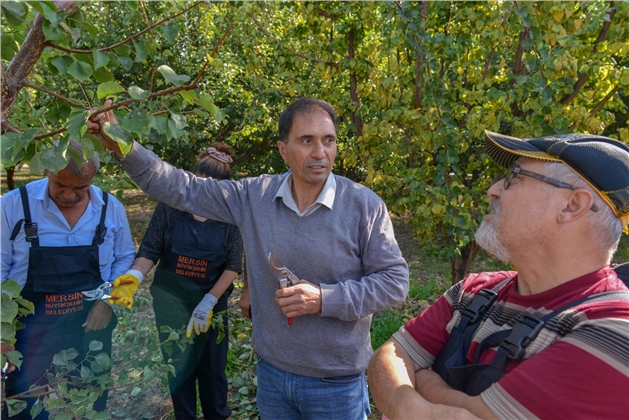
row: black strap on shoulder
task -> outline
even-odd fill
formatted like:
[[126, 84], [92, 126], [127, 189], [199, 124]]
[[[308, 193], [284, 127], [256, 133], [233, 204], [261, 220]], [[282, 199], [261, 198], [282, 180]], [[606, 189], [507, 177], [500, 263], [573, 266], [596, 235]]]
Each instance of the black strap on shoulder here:
[[99, 245], [103, 243], [107, 232], [107, 229], [105, 225], [106, 212], [108, 203], [108, 194], [104, 191], [102, 191], [102, 198], [104, 203], [102, 207], [100, 219], [99, 223], [96, 229], [92, 244], [95, 245]]
[[534, 340], [545, 325], [549, 321], [560, 313], [564, 311], [589, 301], [604, 297], [610, 298], [619, 297], [625, 297], [629, 298], [629, 292], [623, 291], [611, 291], [588, 296], [567, 304], [560, 308], [546, 315], [539, 319], [528, 313], [523, 313], [522, 317], [515, 324], [512, 329], [508, 330], [499, 331], [485, 338], [477, 350], [476, 357], [479, 357], [482, 345], [491, 346], [500, 337], [504, 337], [502, 340], [494, 358], [491, 364], [503, 371], [508, 362], [507, 358], [514, 360], [521, 360], [524, 356], [526, 347]]
[[20, 219], [15, 226], [13, 230], [11, 235], [10, 240], [14, 240], [17, 236], [21, 228], [22, 223], [24, 223], [24, 227], [26, 239], [27, 242], [31, 242], [33, 247], [38, 247], [39, 245], [38, 230], [37, 223], [33, 223], [31, 220], [30, 208], [29, 204], [27, 191], [25, 186], [19, 187], [19, 189], [24, 215], [24, 219]]
[[618, 277], [623, 283], [629, 287], [629, 262], [624, 262], [626, 263], [619, 264], [613, 267], [613, 269]]

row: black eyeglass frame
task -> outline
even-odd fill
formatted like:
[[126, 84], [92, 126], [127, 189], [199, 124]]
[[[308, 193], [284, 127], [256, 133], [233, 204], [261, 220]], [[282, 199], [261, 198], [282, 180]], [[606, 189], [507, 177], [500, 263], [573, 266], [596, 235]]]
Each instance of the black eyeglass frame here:
[[523, 169], [518, 166], [512, 166], [508, 171], [504, 179], [503, 187], [505, 190], [509, 188], [514, 177], [517, 177], [517, 175], [522, 175], [539, 180], [559, 188], [566, 188], [572, 190], [578, 189], [574, 186], [550, 177], [540, 174]]
[[[503, 187], [505, 190], [509, 188], [514, 177], [518, 175], [522, 175], [539, 180], [559, 188], [564, 188], [572, 190], [577, 190], [578, 188], [574, 186], [553, 178], [540, 174], [523, 169], [518, 166], [513, 166], [508, 170], [506, 175], [504, 176]], [[591, 208], [592, 211], [598, 211], [597, 205], [593, 204]]]

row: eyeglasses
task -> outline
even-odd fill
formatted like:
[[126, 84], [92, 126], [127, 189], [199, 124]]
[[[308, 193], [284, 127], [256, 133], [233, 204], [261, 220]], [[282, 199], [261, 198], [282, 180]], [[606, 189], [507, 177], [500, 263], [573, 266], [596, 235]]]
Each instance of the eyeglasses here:
[[[574, 186], [550, 177], [523, 169], [517, 166], [512, 166], [507, 173], [505, 177], [504, 175], [503, 187], [505, 190], [509, 188], [513, 179], [518, 177], [520, 175], [528, 176], [528, 177], [536, 179], [554, 186], [560, 188], [566, 188], [572, 190], [577, 190], [578, 188]], [[593, 204], [591, 208], [592, 211], [598, 211], [597, 205]]]
[[509, 188], [513, 179], [518, 177], [520, 175], [528, 176], [528, 177], [536, 179], [554, 186], [560, 188], [565, 188], [573, 190], [578, 189], [572, 185], [563, 182], [550, 177], [523, 169], [517, 166], [512, 166], [509, 170], [504, 178], [504, 182], [503, 187], [505, 190]]

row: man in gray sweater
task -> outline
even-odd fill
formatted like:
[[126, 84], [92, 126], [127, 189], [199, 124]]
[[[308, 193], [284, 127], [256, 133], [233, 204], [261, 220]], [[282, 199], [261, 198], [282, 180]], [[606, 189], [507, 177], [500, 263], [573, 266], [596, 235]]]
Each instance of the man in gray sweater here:
[[[257, 403], [262, 419], [365, 419], [370, 412], [364, 372], [371, 357], [370, 328], [372, 314], [403, 301], [408, 293], [408, 268], [395, 239], [390, 218], [384, 202], [371, 190], [331, 172], [336, 154], [336, 112], [328, 102], [310, 98], [299, 98], [280, 115], [278, 150], [291, 170], [289, 176], [267, 175], [235, 181], [197, 178], [193, 174], [173, 167], [136, 143], [125, 157], [118, 144], [104, 134], [103, 124], [117, 124], [111, 112], [98, 115], [89, 124], [90, 132], [97, 134], [105, 147], [113, 151], [133, 180], [146, 192], [158, 200], [178, 209], [238, 226], [244, 243], [253, 317], [253, 344], [258, 356], [258, 380]], [[288, 268], [302, 279], [297, 285], [278, 290], [278, 278], [269, 265], [268, 256], [271, 251], [276, 252]], [[291, 326], [286, 318], [294, 318]]]

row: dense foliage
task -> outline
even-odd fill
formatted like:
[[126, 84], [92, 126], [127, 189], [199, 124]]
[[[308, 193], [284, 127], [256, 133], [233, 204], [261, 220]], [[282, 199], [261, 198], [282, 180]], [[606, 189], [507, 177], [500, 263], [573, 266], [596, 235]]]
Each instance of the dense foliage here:
[[[200, 147], [214, 140], [227, 141], [237, 150], [236, 168], [241, 176], [286, 170], [274, 149], [278, 113], [298, 95], [316, 96], [330, 102], [340, 111], [339, 156], [335, 171], [367, 184], [383, 196], [392, 211], [408, 216], [422, 245], [452, 259], [454, 280], [463, 274], [477, 251], [472, 235], [487, 202], [484, 192], [497, 170], [481, 149], [484, 129], [525, 137], [572, 131], [598, 133], [629, 141], [627, 87], [629, 83], [629, 4], [622, 2], [230, 2], [220, 3], [175, 1], [77, 2], [2, 2], [2, 166], [10, 172], [14, 165], [28, 162], [32, 171], [57, 170], [65, 166], [68, 137], [81, 138], [88, 154], [101, 146], [85, 135], [87, 110], [111, 98], [122, 128], [112, 133], [123, 143], [135, 138], [178, 166], [189, 167]], [[101, 181], [114, 190], [122, 177], [112, 177]]]

